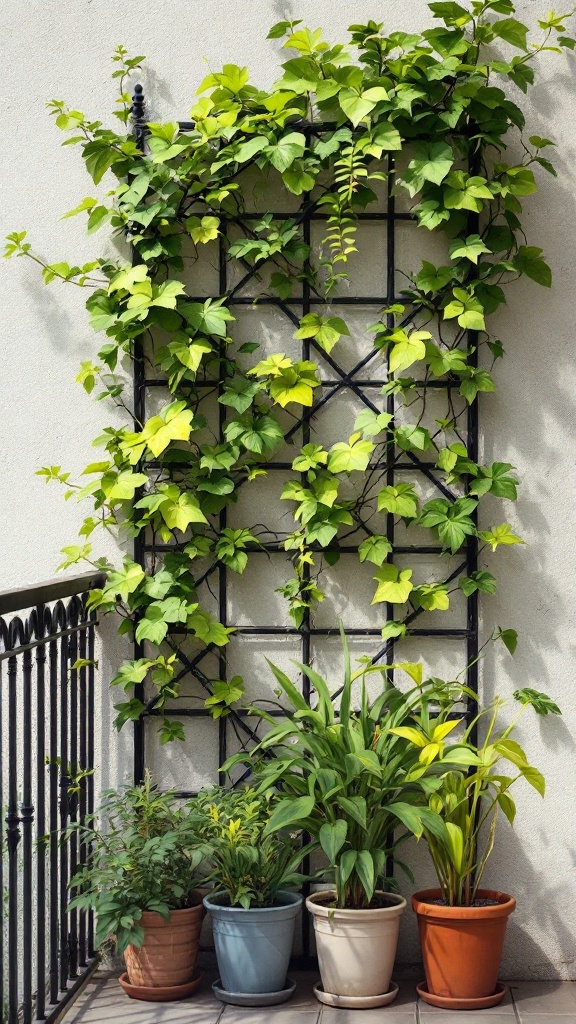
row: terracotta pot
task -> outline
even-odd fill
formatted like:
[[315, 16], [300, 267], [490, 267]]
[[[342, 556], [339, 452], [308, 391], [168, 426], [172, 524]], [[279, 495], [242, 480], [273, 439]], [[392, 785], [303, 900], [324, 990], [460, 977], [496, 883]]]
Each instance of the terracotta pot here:
[[171, 912], [167, 921], [159, 913], [146, 911], [142, 913], [141, 924], [144, 929], [144, 939], [141, 947], [129, 945], [124, 952], [124, 956], [130, 984], [134, 986], [159, 987], [169, 988], [191, 982], [194, 976], [202, 920], [205, 914], [204, 908], [201, 902], [193, 907]]
[[412, 895], [412, 905], [417, 915], [427, 988], [432, 995], [453, 999], [482, 999], [495, 994], [508, 917], [514, 911], [516, 903], [512, 897], [502, 892], [482, 889], [478, 890], [478, 899], [496, 900], [498, 904], [478, 907], [450, 907], [429, 902], [443, 897], [440, 889], [426, 889]]
[[357, 998], [382, 995], [388, 992], [396, 953], [400, 919], [407, 902], [400, 896], [393, 894], [385, 894], [387, 906], [381, 908], [357, 910], [332, 908], [336, 893], [323, 891], [312, 895], [306, 901], [306, 905], [313, 917], [320, 972], [324, 992], [337, 996]]

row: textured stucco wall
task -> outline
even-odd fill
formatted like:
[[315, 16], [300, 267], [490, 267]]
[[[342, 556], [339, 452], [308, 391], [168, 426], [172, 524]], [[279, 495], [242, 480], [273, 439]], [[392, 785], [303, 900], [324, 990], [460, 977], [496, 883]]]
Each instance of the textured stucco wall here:
[[[576, 313], [573, 260], [574, 219], [576, 215], [574, 71], [563, 58], [546, 55], [539, 63], [542, 82], [525, 101], [529, 130], [558, 140], [558, 180], [542, 175], [539, 198], [526, 200], [524, 219], [530, 242], [544, 246], [555, 275], [551, 293], [524, 281], [509, 290], [508, 304], [497, 320], [507, 357], [497, 368], [498, 392], [481, 403], [485, 457], [506, 459], [517, 465], [522, 483], [521, 496], [512, 519], [531, 546], [497, 554], [498, 595], [483, 602], [487, 629], [495, 622], [517, 628], [522, 639], [515, 659], [490, 657], [484, 669], [484, 693], [507, 693], [520, 684], [547, 689], [564, 709], [563, 724], [526, 717], [520, 738], [549, 780], [545, 803], [531, 790], [519, 791], [519, 812], [515, 829], [502, 828], [487, 881], [516, 895], [520, 906], [511, 924], [503, 972], [509, 977], [576, 978], [576, 933], [574, 921], [575, 777], [574, 617], [576, 609], [575, 513], [573, 336]], [[248, 63], [262, 85], [276, 76], [277, 44], [264, 41], [269, 25], [287, 13], [338, 37], [350, 22], [373, 17], [407, 30], [430, 23], [424, 0], [407, 0], [402, 6], [390, 0], [300, 0], [294, 3], [221, 0], [142, 0], [128, 5], [102, 0], [4, 0], [0, 14], [3, 80], [0, 217], [2, 232], [29, 228], [32, 240], [48, 260], [88, 258], [95, 251], [79, 220], [59, 221], [60, 216], [93, 190], [74, 151], [60, 147], [61, 138], [43, 108], [48, 98], [63, 98], [98, 118], [110, 110], [115, 92], [108, 76], [110, 54], [118, 41], [149, 58], [143, 81], [150, 98], [149, 114], [157, 119], [185, 116], [200, 78], [225, 61]], [[94, 339], [88, 329], [80, 289], [43, 286], [33, 266], [22, 260], [2, 267], [0, 408], [1, 412], [0, 588], [38, 581], [52, 576], [62, 545], [74, 542], [83, 511], [33, 474], [40, 465], [60, 463], [73, 473], [89, 461], [90, 442], [111, 414], [73, 382], [80, 360], [94, 355]], [[129, 739], [108, 741], [109, 699], [105, 692], [100, 699], [103, 784], [127, 774]], [[416, 960], [415, 922], [406, 914], [400, 951], [406, 964]], [[521, 0], [517, 11], [532, 24], [547, 10], [548, 0]], [[113, 669], [115, 649], [107, 643], [105, 671]], [[210, 774], [215, 766], [196, 763], [196, 770]], [[99, 553], [114, 554], [101, 540]], [[184, 755], [172, 748], [171, 762]]]

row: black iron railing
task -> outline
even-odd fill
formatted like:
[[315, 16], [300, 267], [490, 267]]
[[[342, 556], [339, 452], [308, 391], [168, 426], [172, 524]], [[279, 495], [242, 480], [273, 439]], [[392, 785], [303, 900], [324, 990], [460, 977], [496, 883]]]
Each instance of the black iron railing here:
[[92, 914], [68, 910], [68, 884], [86, 854], [74, 834], [64, 841], [61, 836], [72, 822], [83, 822], [94, 810], [95, 685], [96, 679], [95, 638], [96, 615], [86, 608], [89, 591], [102, 583], [102, 576], [94, 572], [0, 593], [0, 805], [5, 826], [0, 832], [0, 983], [2, 1024], [28, 1024], [40, 1020], [53, 1021], [75, 992], [94, 962]]

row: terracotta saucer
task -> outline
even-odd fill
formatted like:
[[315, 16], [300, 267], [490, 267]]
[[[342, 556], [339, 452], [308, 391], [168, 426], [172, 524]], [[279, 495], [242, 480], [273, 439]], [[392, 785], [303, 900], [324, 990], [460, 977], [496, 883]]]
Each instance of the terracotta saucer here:
[[504, 983], [498, 981], [495, 991], [489, 996], [477, 998], [457, 998], [437, 995], [429, 992], [425, 981], [417, 985], [417, 992], [420, 998], [427, 1003], [437, 1007], [453, 1010], [483, 1009], [498, 1005], [502, 1000], [507, 992], [508, 988]]
[[341, 995], [325, 992], [320, 982], [315, 985], [313, 990], [316, 997], [320, 1002], [333, 1007], [366, 1009], [384, 1006], [392, 1003], [398, 994], [399, 988], [396, 983], [391, 982], [388, 991], [385, 993], [369, 996], [359, 996]]
[[198, 988], [202, 980], [203, 976], [201, 972], [197, 971], [191, 981], [181, 985], [160, 987], [142, 986], [131, 985], [126, 971], [119, 978], [119, 983], [126, 994], [131, 998], [145, 1001], [160, 1002], [165, 1002], [185, 999], [191, 996]]

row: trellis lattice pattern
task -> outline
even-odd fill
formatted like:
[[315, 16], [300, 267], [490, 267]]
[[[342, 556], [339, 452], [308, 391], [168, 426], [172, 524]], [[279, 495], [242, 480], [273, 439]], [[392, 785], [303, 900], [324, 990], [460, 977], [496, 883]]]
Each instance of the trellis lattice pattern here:
[[[276, 502], [284, 475], [293, 474], [290, 443], [326, 442], [326, 434], [335, 428], [342, 439], [351, 410], [369, 409], [401, 418], [403, 401], [391, 392], [382, 400], [381, 392], [388, 379], [386, 363], [365, 327], [399, 297], [399, 250], [417, 230], [409, 210], [402, 209], [394, 188], [394, 162], [389, 157], [380, 203], [358, 215], [358, 248], [369, 252], [361, 269], [329, 299], [332, 307], [346, 307], [347, 322], [358, 326], [350, 346], [337, 346], [337, 359], [308, 339], [297, 342], [292, 337], [303, 315], [326, 306], [326, 299], [315, 291], [304, 274], [299, 295], [284, 300], [266, 291], [266, 260], [254, 266], [241, 257], [231, 261], [226, 252], [230, 238], [254, 237], [254, 226], [267, 213], [273, 223], [290, 220], [301, 228], [304, 242], [313, 251], [327, 217], [316, 200], [305, 194], [301, 199], [286, 193], [272, 197], [253, 187], [254, 208], [222, 219], [219, 239], [210, 244], [212, 265], [207, 270], [195, 262], [187, 286], [192, 301], [224, 297], [228, 308], [237, 318], [229, 333], [241, 333], [250, 322], [250, 338], [266, 346], [266, 337], [274, 334], [274, 351], [288, 350], [292, 358], [317, 361], [322, 382], [313, 405], [298, 417], [286, 415], [284, 449], [266, 465], [266, 482], [241, 484], [238, 506], [220, 512], [219, 527], [244, 525], [233, 520], [245, 499], [262, 528], [260, 545], [250, 545], [249, 570], [240, 577], [220, 562], [209, 563], [197, 576], [198, 593], [205, 593], [222, 625], [235, 628], [227, 648], [188, 650], [185, 638], [179, 648], [177, 682], [191, 686], [189, 695], [184, 687], [169, 714], [185, 724], [187, 743], [162, 748], [147, 734], [158, 713], [154, 700], [140, 686], [136, 695], [147, 702], [145, 719], [135, 723], [135, 780], [140, 781], [147, 766], [186, 797], [205, 783], [225, 781], [219, 768], [229, 754], [258, 740], [257, 722], [238, 709], [214, 722], [198, 698], [208, 696], [213, 681], [243, 674], [249, 699], [263, 701], [272, 715], [284, 714], [275, 699], [264, 658], [285, 659], [288, 672], [291, 658], [309, 664], [323, 659], [332, 665], [339, 649], [338, 620], [340, 616], [354, 654], [369, 654], [374, 662], [389, 663], [394, 660], [394, 640], [382, 641], [383, 605], [366, 621], [366, 611], [360, 613], [353, 594], [360, 578], [370, 579], [369, 567], [358, 565], [357, 546], [373, 531], [366, 521], [333, 546], [339, 555], [338, 566], [323, 565], [327, 575], [339, 580], [333, 595], [313, 613], [306, 613], [300, 629], [290, 623], [274, 590], [289, 576], [280, 518], [289, 513]], [[451, 670], [466, 670], [468, 687], [477, 689], [478, 616], [477, 594], [455, 601], [447, 622], [414, 610], [409, 618], [412, 653], [426, 657], [425, 646], [440, 637], [451, 652]], [[391, 441], [382, 459], [367, 470], [383, 486], [406, 480], [416, 481], [432, 497], [457, 498], [428, 456], [397, 449]], [[455, 409], [452, 392], [459, 384], [447, 378], [425, 382], [433, 401], [457, 414], [458, 439], [465, 442], [470, 459], [478, 459], [477, 402]], [[386, 515], [385, 532], [399, 566], [404, 555], [421, 560], [423, 572], [443, 554], [438, 544], [419, 545], [391, 513]], [[148, 373], [144, 349], [136, 352], [134, 376], [135, 412], [141, 423], [150, 415], [167, 382]], [[197, 379], [198, 403], [222, 443], [228, 409], [217, 401], [226, 381], [225, 368], [219, 379]], [[456, 556], [442, 558], [443, 577], [448, 583], [477, 570], [477, 539], [469, 536], [466, 547]], [[144, 566], [156, 565], [168, 547], [142, 534], [135, 541], [135, 558]], [[142, 145], [146, 133], [143, 92], [136, 86], [133, 111], [136, 136]], [[298, 124], [298, 131], [320, 135], [334, 125]], [[403, 323], [418, 321], [419, 309], [408, 306]], [[303, 926], [302, 951], [306, 959], [310, 950], [307, 925]], [[302, 676], [304, 698], [310, 699], [310, 682]], [[422, 233], [416, 238], [415, 258], [421, 258]], [[469, 720], [475, 715], [475, 703], [470, 699], [466, 712]], [[386, 606], [386, 619], [394, 619], [394, 606]], [[136, 658], [144, 655], [144, 646], [136, 643]], [[182, 121], [180, 130], [192, 130], [194, 124]], [[474, 349], [475, 333], [469, 332], [469, 349]], [[165, 775], [167, 750], [170, 763]]]

